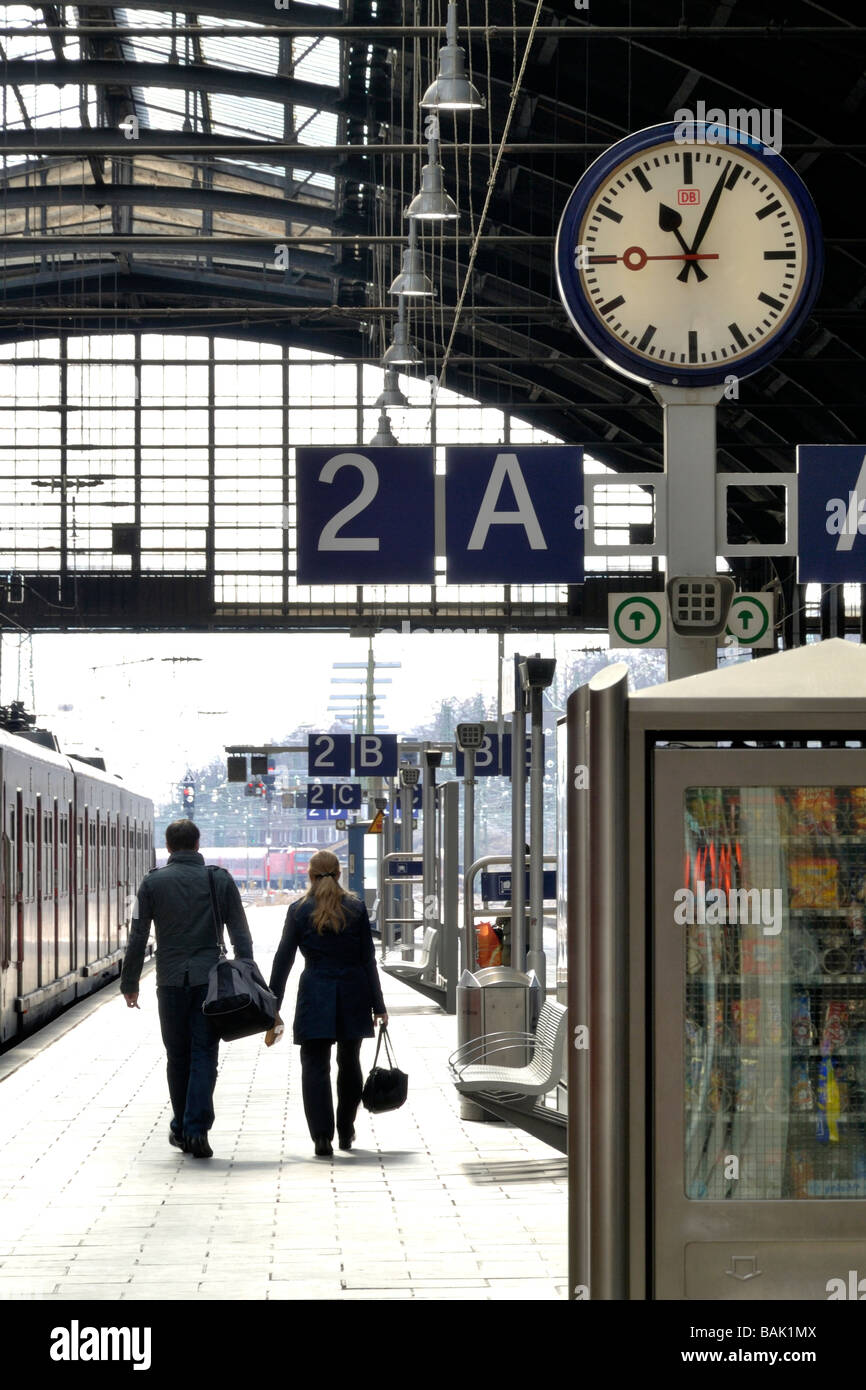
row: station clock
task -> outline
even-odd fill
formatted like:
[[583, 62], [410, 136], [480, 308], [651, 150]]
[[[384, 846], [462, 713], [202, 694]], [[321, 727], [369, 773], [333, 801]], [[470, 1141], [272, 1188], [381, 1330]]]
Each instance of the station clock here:
[[573, 323], [588, 345], [613, 368], [636, 380], [684, 387], [717, 384], [758, 371], [790, 343], [812, 308], [820, 286], [823, 256], [818, 214], [801, 178], [780, 155], [738, 130], [694, 125], [692, 138], [684, 142], [677, 124], [667, 123], [635, 133], [613, 146], [594, 162], [574, 188], [562, 215], [556, 241], [556, 269], [560, 295]]

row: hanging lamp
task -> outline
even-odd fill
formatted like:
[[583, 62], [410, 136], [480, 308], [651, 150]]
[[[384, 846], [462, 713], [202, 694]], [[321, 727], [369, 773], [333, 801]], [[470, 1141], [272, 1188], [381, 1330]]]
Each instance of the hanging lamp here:
[[371, 446], [393, 446], [399, 443], [392, 431], [388, 417], [384, 409], [382, 409], [379, 416], [378, 427], [376, 433], [370, 441]]
[[421, 107], [441, 111], [458, 111], [484, 108], [485, 100], [466, 75], [466, 56], [463, 48], [457, 44], [457, 9], [456, 0], [449, 0], [447, 11], [445, 46], [440, 49], [439, 70], [436, 78], [426, 91], [420, 102]]
[[410, 222], [409, 245], [403, 254], [402, 269], [390, 286], [390, 294], [412, 297], [432, 297], [434, 293], [433, 283], [424, 272], [422, 253], [417, 244], [417, 224], [415, 220]]
[[389, 407], [398, 407], [405, 408], [409, 406], [409, 401], [400, 388], [398, 382], [396, 369], [390, 367], [385, 370], [384, 379], [384, 389], [375, 403], [376, 407], [382, 409]]
[[423, 166], [421, 172], [421, 189], [406, 210], [406, 215], [411, 218], [434, 221], [453, 220], [459, 216], [456, 204], [444, 190], [443, 171], [439, 158], [439, 139], [432, 138], [427, 141], [428, 163]]

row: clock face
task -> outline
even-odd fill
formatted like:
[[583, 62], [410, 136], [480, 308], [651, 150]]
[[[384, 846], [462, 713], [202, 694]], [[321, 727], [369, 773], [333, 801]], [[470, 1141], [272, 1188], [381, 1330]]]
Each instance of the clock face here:
[[563, 215], [557, 242], [557, 269], [562, 297], [576, 327], [592, 348], [620, 370], [638, 379], [685, 386], [721, 382], [729, 375], [744, 376], [766, 364], [794, 335], [814, 301], [820, 278], [820, 245], [814, 208], [799, 178], [782, 159], [730, 131], [728, 144], [675, 141], [672, 126], [664, 126], [665, 137], [647, 131], [620, 143], [593, 165], [576, 188]]

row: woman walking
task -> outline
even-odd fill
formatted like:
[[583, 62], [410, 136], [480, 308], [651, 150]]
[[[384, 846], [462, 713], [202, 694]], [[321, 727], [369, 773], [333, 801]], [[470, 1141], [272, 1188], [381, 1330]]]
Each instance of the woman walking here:
[[339, 886], [340, 866], [336, 855], [323, 849], [310, 858], [309, 887], [304, 898], [290, 906], [271, 972], [270, 987], [281, 1005], [287, 980], [299, 948], [306, 964], [299, 985], [293, 1031], [294, 1043], [300, 1045], [304, 1110], [317, 1157], [329, 1157], [333, 1154], [334, 1112], [330, 1080], [331, 1046], [337, 1044], [337, 1102], [336, 1127], [340, 1149], [349, 1150], [355, 1137], [354, 1122], [363, 1087], [360, 1059], [361, 1040], [374, 1035], [373, 1017], [385, 1027], [388, 1018], [379, 981], [368, 914], [362, 902]]

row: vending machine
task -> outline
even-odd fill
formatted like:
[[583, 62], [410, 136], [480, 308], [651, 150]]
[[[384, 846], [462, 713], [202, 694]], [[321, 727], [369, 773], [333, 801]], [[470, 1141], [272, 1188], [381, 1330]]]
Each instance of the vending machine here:
[[567, 909], [569, 1019], [587, 1030], [572, 1048], [568, 1093], [576, 1148], [570, 1164], [572, 1297], [686, 1300], [846, 1299], [866, 1296], [866, 649], [833, 640], [627, 695], [624, 667], [613, 667], [573, 696], [564, 732], [567, 750], [565, 871], [573, 893]]

